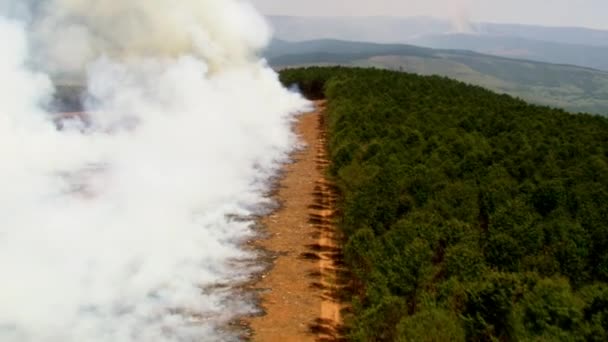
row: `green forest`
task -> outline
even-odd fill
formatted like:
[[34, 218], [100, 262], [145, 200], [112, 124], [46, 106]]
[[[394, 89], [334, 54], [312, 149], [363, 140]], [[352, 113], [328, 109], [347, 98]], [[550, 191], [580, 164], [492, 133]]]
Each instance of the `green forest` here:
[[443, 50], [396, 44], [378, 44], [348, 41], [328, 40], [294, 42], [274, 41], [264, 54], [272, 66], [279, 68], [289, 67], [318, 66], [372, 67], [397, 71], [404, 71], [417, 74], [443, 76], [483, 87], [499, 93], [519, 97], [531, 103], [565, 109], [573, 113], [586, 112], [608, 116], [608, 72], [571, 65], [561, 65], [507, 58], [460, 50]]
[[332, 67], [282, 70], [280, 77], [286, 86], [298, 85], [303, 94], [312, 99], [327, 98], [328, 151], [332, 162], [329, 172], [341, 191], [339, 224], [344, 234], [344, 260], [353, 277], [348, 295], [352, 307], [346, 318], [348, 340], [356, 341], [608, 341], [608, 119], [586, 114], [573, 115], [560, 110], [528, 104], [518, 99], [438, 76], [424, 76], [381, 70]]

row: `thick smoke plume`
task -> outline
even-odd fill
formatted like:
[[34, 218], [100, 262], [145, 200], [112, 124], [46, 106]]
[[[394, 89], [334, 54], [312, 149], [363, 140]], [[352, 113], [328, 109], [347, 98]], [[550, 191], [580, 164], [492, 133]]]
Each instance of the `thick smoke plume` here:
[[[0, 268], [4, 274], [0, 285], [0, 342], [59, 341], [183, 341], [232, 339], [221, 327], [237, 315], [251, 312], [255, 309], [232, 288], [252, 274], [255, 255], [240, 248], [241, 243], [252, 236], [251, 222], [233, 218], [250, 216], [263, 204], [269, 178], [275, 173], [296, 141], [289, 128], [293, 115], [309, 105], [301, 97], [282, 88], [275, 73], [255, 56], [269, 39], [269, 29], [248, 3], [234, 0], [146, 1], [51, 0], [13, 3], [1, 1], [0, 36], [4, 49], [0, 61], [0, 218]], [[44, 111], [52, 96], [54, 83], [67, 73], [86, 80], [86, 117], [65, 118], [60, 131], [53, 115]]]
[[155, 0], [152, 5], [149, 0], [109, 1], [79, 0], [28, 0], [16, 2], [12, 0], [0, 0], [0, 4], [11, 13], [27, 20], [34, 44], [37, 62], [46, 67], [53, 67], [52, 71], [65, 71], [80, 68], [103, 54], [116, 58], [165, 57], [178, 57], [186, 52], [204, 59], [207, 65], [214, 67], [250, 61], [256, 51], [266, 45], [270, 37], [268, 25], [248, 2], [233, 0], [226, 1], [208, 0]]

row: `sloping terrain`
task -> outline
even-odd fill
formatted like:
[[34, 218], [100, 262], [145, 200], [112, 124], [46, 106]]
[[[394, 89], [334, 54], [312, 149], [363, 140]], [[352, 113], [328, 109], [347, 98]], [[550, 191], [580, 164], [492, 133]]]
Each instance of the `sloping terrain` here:
[[268, 20], [275, 30], [275, 38], [291, 41], [301, 41], [321, 39], [336, 39], [386, 43], [402, 43], [411, 38], [418, 36], [422, 33], [429, 34], [439, 34], [451, 31], [453, 26], [448, 22], [431, 18], [418, 17], [414, 18], [370, 17], [308, 17], [286, 16], [269, 16]]
[[448, 49], [464, 49], [492, 55], [532, 60], [553, 63], [575, 65], [603, 70], [608, 70], [608, 38], [604, 46], [584, 45], [580, 42], [572, 43], [561, 43], [523, 38], [515, 36], [510, 36], [486, 34], [478, 34], [449, 33], [436, 35], [427, 35], [411, 40], [414, 44], [433, 48]]
[[571, 27], [550, 27], [530, 25], [467, 22], [461, 23], [454, 23], [449, 20], [427, 17], [385, 17], [381, 16], [361, 17], [308, 17], [286, 16], [269, 16], [268, 20], [275, 30], [275, 36], [280, 39], [292, 41], [323, 39], [327, 38], [387, 43], [404, 43], [420, 36], [462, 32], [474, 32], [480, 35], [489, 35], [509, 37], [518, 37], [524, 39], [569, 44], [580, 44], [590, 46], [608, 46], [608, 31], [595, 29]]
[[404, 71], [425, 75], [435, 75], [444, 76], [521, 98], [534, 103], [553, 106], [566, 109], [572, 112], [586, 112], [608, 115], [608, 72], [568, 65], [561, 65], [498, 57], [460, 50], [439, 50], [408, 45], [392, 44], [380, 44], [331, 40], [317, 40], [315, 41], [297, 42], [275, 41], [265, 53], [271, 65], [277, 68], [316, 65], [334, 65], [372, 67]]
[[506, 57], [513, 57], [560, 64], [571, 64], [599, 69], [608, 70], [608, 31], [584, 28], [568, 27], [549, 27], [526, 25], [462, 22], [456, 22], [426, 17], [305, 17], [271, 16], [269, 20], [276, 32], [276, 38], [289, 41], [299, 41], [329, 39], [383, 43], [405, 43], [443, 49], [465, 49], [483, 53]]

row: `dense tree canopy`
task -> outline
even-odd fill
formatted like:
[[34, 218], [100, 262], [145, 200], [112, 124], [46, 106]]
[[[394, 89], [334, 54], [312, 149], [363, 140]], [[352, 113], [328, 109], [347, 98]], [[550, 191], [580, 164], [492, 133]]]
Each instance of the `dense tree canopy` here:
[[608, 332], [608, 119], [584, 114], [572, 115], [559, 110], [531, 105], [516, 99], [447, 79], [368, 69], [328, 68], [282, 70], [281, 77], [285, 85], [296, 84], [310, 98], [328, 98], [329, 150], [332, 162], [330, 171], [342, 192], [340, 225], [345, 234], [344, 257], [354, 277], [353, 313], [349, 320], [349, 337], [355, 341], [504, 341], [530, 340], [607, 341]]

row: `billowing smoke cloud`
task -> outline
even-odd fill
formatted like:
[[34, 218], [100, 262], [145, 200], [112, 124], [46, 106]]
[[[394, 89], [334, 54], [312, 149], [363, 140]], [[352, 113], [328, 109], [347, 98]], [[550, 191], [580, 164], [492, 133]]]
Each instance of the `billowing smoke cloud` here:
[[[300, 97], [282, 88], [275, 73], [256, 58], [256, 51], [269, 40], [267, 27], [248, 3], [234, 0], [150, 1], [55, 0], [18, 3], [1, 2], [0, 35], [4, 47], [0, 62], [0, 238], [0, 341], [68, 341], [182, 341], [231, 339], [221, 327], [232, 318], [255, 309], [232, 288], [256, 271], [251, 265], [255, 255], [240, 248], [241, 243], [252, 236], [251, 221], [234, 218], [251, 216], [264, 203], [268, 182], [296, 141], [289, 128], [293, 115], [309, 105]], [[86, 124], [76, 118], [58, 130], [51, 114], [43, 111], [53, 92], [52, 75], [85, 71], [87, 90]]]
[[212, 67], [249, 61], [253, 53], [267, 44], [270, 37], [268, 25], [249, 3], [244, 1], [190, 0], [183, 1], [165, 0], [155, 0], [153, 7], [148, 0], [112, 1], [77, 0], [27, 0], [16, 2], [12, 0], [0, 0], [0, 6], [27, 20], [40, 65], [64, 71], [79, 68], [102, 54], [118, 57], [144, 57], [152, 54], [156, 56], [176, 57], [186, 52], [202, 58]]

